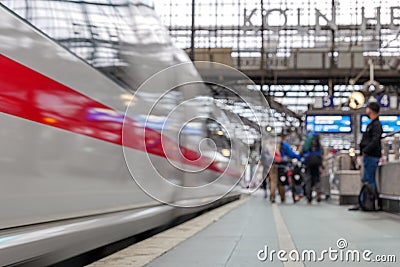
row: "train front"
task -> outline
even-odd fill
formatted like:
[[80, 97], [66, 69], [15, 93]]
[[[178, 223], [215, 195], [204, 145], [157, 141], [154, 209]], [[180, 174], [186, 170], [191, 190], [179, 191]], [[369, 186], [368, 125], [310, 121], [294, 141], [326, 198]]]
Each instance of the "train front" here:
[[[80, 231], [88, 233], [94, 229], [132, 223], [129, 227], [119, 229], [118, 234], [107, 234], [100, 237], [81, 236], [85, 243], [75, 236], [76, 249], [61, 257], [69, 257], [100, 245], [116, 241], [158, 226], [188, 211], [177, 211], [179, 207], [194, 207], [198, 209], [227, 197], [238, 195], [237, 186], [244, 175], [253, 151], [260, 150], [261, 129], [239, 116], [226, 103], [217, 97], [222, 92], [246, 108], [255, 96], [247, 93], [242, 97], [243, 86], [238, 82], [247, 78], [226, 66], [198, 63], [197, 69], [184, 52], [174, 46], [149, 1], [48, 1], [0, 1], [0, 84], [2, 88], [0, 95], [1, 146], [0, 159], [2, 182], [0, 193], [0, 202], [13, 204], [0, 206], [0, 229], [14, 228], [27, 235], [5, 233], [0, 245], [8, 253], [1, 256], [5, 264], [45, 255], [49, 250], [60, 251], [71, 245], [66, 237]], [[67, 225], [74, 219], [99, 217], [104, 218], [112, 214], [127, 212], [139, 213], [146, 209], [146, 218], [130, 216], [119, 221], [89, 220], [85, 226], [76, 226], [53, 233], [51, 242], [43, 236], [32, 239], [30, 225], [52, 223], [60, 220]], [[33, 246], [35, 242], [47, 242], [51, 248], [45, 247], [40, 251], [20, 248]], [[201, 77], [198, 68], [213, 74], [207, 78]], [[245, 129], [253, 128], [251, 136]]]

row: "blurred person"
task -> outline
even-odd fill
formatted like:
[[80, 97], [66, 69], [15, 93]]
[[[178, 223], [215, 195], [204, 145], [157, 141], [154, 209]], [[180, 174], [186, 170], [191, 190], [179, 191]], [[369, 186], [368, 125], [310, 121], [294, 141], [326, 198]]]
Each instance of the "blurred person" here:
[[[379, 120], [380, 105], [376, 102], [370, 102], [367, 106], [366, 110], [366, 114], [370, 119], [371, 121], [368, 125], [360, 143], [360, 152], [363, 158], [363, 164], [362, 183], [365, 184], [367, 183], [372, 186], [375, 191], [377, 196], [379, 195], [378, 193], [376, 181], [375, 176], [379, 161], [382, 155], [381, 137], [383, 132], [382, 126]], [[348, 210], [360, 210], [360, 205], [356, 205]], [[381, 204], [378, 198], [378, 208], [381, 209]]]
[[282, 133], [280, 137], [280, 142], [278, 143], [274, 158], [274, 163], [271, 169], [270, 174], [270, 199], [272, 203], [275, 203], [276, 189], [278, 189], [281, 201], [283, 204], [285, 201], [285, 195], [286, 191], [285, 184], [279, 179], [280, 173], [285, 173], [289, 163], [289, 160], [295, 158], [299, 160], [300, 156], [294, 152], [288, 142], [286, 142], [286, 136]]
[[320, 176], [323, 169], [323, 150], [320, 142], [320, 138], [318, 134], [314, 134], [310, 133], [307, 137], [301, 153], [303, 156], [303, 161], [305, 165], [306, 169], [305, 186], [305, 194], [307, 198], [308, 203], [311, 204], [312, 200], [312, 194], [314, 188], [317, 195], [317, 201], [320, 202], [321, 200], [321, 187]]
[[273, 164], [270, 169], [268, 175], [269, 184], [270, 192], [270, 199], [271, 203], [275, 203], [276, 192], [278, 185], [278, 166], [282, 161], [282, 159], [280, 151], [280, 144], [278, 144], [275, 151], [273, 160]]
[[267, 179], [269, 171], [270, 168], [273, 162], [273, 159], [268, 150], [266, 147], [261, 156], [261, 163], [263, 168], [262, 173], [262, 183], [261, 188], [265, 190], [264, 198], [267, 198]]
[[290, 145], [286, 140], [286, 136], [285, 134], [281, 134], [280, 139], [281, 139], [280, 144], [280, 150], [282, 158], [283, 161], [287, 163], [291, 159], [296, 159], [300, 160], [301, 159], [300, 155], [296, 154], [292, 149]]

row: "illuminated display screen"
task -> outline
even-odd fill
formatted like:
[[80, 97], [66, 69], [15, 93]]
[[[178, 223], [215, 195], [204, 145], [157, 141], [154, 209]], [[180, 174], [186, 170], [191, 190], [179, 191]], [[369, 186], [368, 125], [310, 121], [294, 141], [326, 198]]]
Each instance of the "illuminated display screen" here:
[[[378, 117], [382, 125], [383, 131], [385, 133], [389, 133], [393, 132], [400, 131], [400, 116], [398, 115], [382, 115]], [[362, 134], [363, 133], [365, 132], [368, 125], [371, 121], [366, 115], [362, 115], [360, 119], [361, 121], [360, 126]]]
[[352, 133], [352, 124], [350, 115], [307, 115], [306, 122], [306, 127], [307, 131], [310, 131], [318, 133]]

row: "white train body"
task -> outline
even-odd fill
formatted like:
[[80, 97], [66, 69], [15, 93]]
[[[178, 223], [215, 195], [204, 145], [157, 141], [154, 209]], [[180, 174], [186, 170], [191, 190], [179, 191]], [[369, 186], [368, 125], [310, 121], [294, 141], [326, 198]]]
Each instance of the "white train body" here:
[[[155, 124], [146, 126], [146, 141], [140, 132], [134, 133], [135, 129], [143, 129], [139, 119], [148, 116], [147, 110], [159, 93], [157, 88], [147, 94], [135, 95], [137, 113], [124, 117], [130, 95], [145, 81], [160, 70], [189, 60], [185, 54], [170, 43], [166, 32], [159, 32], [159, 45], [145, 42], [129, 45], [128, 41], [121, 45], [122, 61], [101, 61], [101, 57], [88, 59], [78, 57], [79, 48], [74, 48], [75, 43], [59, 42], [46, 35], [46, 29], [40, 29], [40, 9], [30, 9], [30, 14], [24, 18], [22, 3], [26, 1], [1, 1], [0, 10], [0, 153], [0, 265], [20, 263], [35, 265], [47, 265], [95, 248], [133, 235], [169, 222], [175, 217], [207, 207], [202, 205], [218, 199], [229, 192], [228, 196], [238, 195], [232, 189], [241, 177], [243, 168], [240, 158], [244, 148], [238, 143], [231, 152], [231, 163], [227, 169], [223, 157], [218, 153], [211, 165], [194, 175], [180, 170], [168, 161], [162, 149], [175, 149], [160, 146], [160, 139], [163, 135], [172, 140], [169, 144], [176, 147], [173, 137], [178, 136], [182, 126], [192, 114], [208, 116], [212, 113], [222, 121], [230, 120], [208, 102], [210, 93], [205, 85], [199, 85], [188, 93], [176, 89], [157, 105], [151, 117]], [[199, 141], [207, 136], [206, 122], [200, 119], [193, 127], [183, 131], [183, 139], [179, 145], [188, 154], [196, 155]], [[146, 30], [146, 19], [156, 18], [151, 8], [136, 1], [113, 1], [130, 3], [123, 7], [115, 6], [116, 11], [133, 12], [131, 18], [136, 19], [136, 30]], [[158, 186], [157, 171], [178, 185], [158, 192], [159, 196], [149, 196], [135, 181], [129, 168], [135, 167], [134, 173], [142, 178], [147, 176], [154, 189]], [[168, 115], [170, 105], [174, 106], [194, 96], [203, 96], [203, 104], [182, 107], [181, 117], [177, 116], [173, 118], [177, 125], [170, 125], [164, 132], [157, 128], [157, 121]], [[170, 77], [166, 84], [175, 84], [180, 78], [200, 79], [193, 65], [187, 65], [180, 77]], [[77, 8], [93, 8], [95, 4], [70, 1], [46, 1], [54, 5], [53, 12], [64, 5], [71, 5]], [[123, 141], [123, 121], [132, 123], [130, 141]], [[206, 185], [221, 175], [226, 178], [216, 181], [203, 190], [185, 190], [186, 187]], [[199, 206], [192, 209], [174, 208], [178, 204], [182, 206]], [[179, 165], [184, 168], [186, 163], [178, 160]], [[127, 168], [125, 151], [130, 162]], [[79, 18], [83, 13], [77, 11], [75, 16]], [[145, 12], [147, 16], [139, 17], [140, 12]], [[148, 156], [155, 167], [149, 165]], [[195, 164], [187, 164], [191, 169]], [[27, 1], [32, 3], [45, 1]]]

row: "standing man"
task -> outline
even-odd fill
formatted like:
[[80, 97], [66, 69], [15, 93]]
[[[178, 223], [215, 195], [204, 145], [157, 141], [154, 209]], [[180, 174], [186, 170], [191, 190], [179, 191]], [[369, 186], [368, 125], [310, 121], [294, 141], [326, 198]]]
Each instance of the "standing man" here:
[[[363, 135], [360, 145], [360, 152], [363, 157], [363, 166], [362, 183], [368, 183], [374, 187], [377, 193], [377, 186], [375, 176], [379, 161], [382, 155], [381, 152], [382, 147], [381, 144], [381, 136], [383, 132], [381, 122], [380, 124], [379, 117], [380, 105], [376, 102], [370, 102], [367, 106], [366, 110], [366, 114], [371, 120], [370, 124], [367, 126], [366, 131]], [[358, 205], [349, 209], [350, 210], [359, 210], [360, 208]]]

